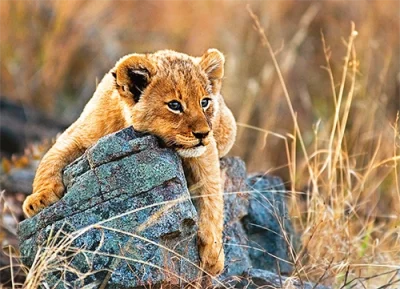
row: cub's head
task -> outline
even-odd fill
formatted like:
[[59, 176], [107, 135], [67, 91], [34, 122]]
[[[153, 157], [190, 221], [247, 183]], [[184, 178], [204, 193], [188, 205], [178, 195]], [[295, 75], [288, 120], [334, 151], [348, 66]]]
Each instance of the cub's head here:
[[127, 122], [132, 124], [135, 129], [142, 132], [148, 132], [156, 135], [162, 139], [166, 145], [175, 149], [183, 157], [197, 157], [204, 153], [213, 133], [213, 122], [218, 110], [218, 99], [220, 91], [222, 78], [224, 74], [224, 55], [216, 49], [210, 49], [201, 57], [194, 57], [172, 51], [162, 51], [152, 54], [134, 54], [126, 56], [119, 61], [112, 72], [115, 78], [116, 88], [123, 102], [124, 116]]

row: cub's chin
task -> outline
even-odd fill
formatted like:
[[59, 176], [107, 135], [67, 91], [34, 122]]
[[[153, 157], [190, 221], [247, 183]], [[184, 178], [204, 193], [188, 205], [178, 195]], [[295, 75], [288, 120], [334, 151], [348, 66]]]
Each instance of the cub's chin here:
[[181, 157], [184, 158], [193, 158], [200, 157], [206, 150], [206, 146], [195, 146], [197, 147], [189, 148], [180, 148], [176, 149], [176, 150]]

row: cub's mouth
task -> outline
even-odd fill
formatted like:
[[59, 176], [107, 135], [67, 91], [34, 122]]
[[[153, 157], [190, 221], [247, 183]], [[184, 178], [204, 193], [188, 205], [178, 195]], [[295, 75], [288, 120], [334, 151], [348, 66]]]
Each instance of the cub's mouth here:
[[205, 145], [199, 144], [194, 147], [190, 148], [177, 148], [176, 150], [181, 157], [184, 158], [194, 158], [199, 157], [203, 154], [205, 153], [206, 149], [207, 149]]
[[169, 139], [159, 138], [164, 146], [167, 147], [174, 149], [182, 158], [194, 158], [199, 157], [203, 154], [204, 154], [207, 149], [207, 145], [209, 144], [209, 139], [186, 139], [182, 142], [182, 138], [171, 138]]
[[206, 151], [208, 142], [210, 141], [199, 140], [198, 139], [197, 144], [185, 145], [177, 143], [176, 144], [172, 146], [178, 153], [182, 158], [195, 158], [201, 156]]

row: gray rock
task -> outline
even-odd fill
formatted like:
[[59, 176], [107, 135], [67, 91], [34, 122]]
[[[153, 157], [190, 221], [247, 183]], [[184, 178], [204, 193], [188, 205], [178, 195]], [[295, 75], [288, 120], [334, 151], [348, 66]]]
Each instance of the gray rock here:
[[[179, 157], [171, 150], [160, 148], [155, 137], [147, 135], [139, 135], [130, 128], [105, 137], [81, 157], [65, 169], [64, 180], [67, 192], [63, 199], [32, 218], [21, 222], [19, 227], [20, 249], [24, 264], [29, 266], [38, 265], [37, 256], [52, 255], [56, 258], [47, 265], [46, 281], [51, 288], [59, 281], [57, 288], [82, 288], [90, 283], [97, 288], [103, 281], [110, 288], [139, 288], [146, 285], [175, 284], [196, 279], [199, 272], [193, 265], [171, 252], [172, 250], [198, 265], [198, 254], [195, 236], [197, 231], [196, 223], [197, 219], [196, 211], [190, 199]], [[141, 238], [136, 238], [131, 234], [138, 234]], [[75, 269], [80, 273], [76, 274]]]
[[[289, 244], [296, 244], [296, 236], [289, 218], [286, 203], [285, 188], [280, 178], [266, 175], [254, 175], [247, 178], [245, 164], [238, 158], [221, 159], [221, 173], [224, 180], [225, 194], [224, 198], [225, 204], [224, 245], [226, 257], [225, 271], [219, 278], [224, 284], [241, 288], [247, 288], [244, 282], [237, 282], [242, 278], [248, 279], [250, 272], [267, 272], [271, 276], [280, 277], [274, 273], [283, 274], [289, 274], [293, 270]], [[284, 233], [289, 242], [285, 241]], [[257, 271], [252, 268], [263, 269]], [[259, 277], [256, 273], [255, 280]], [[214, 285], [219, 286], [215, 281]]]
[[224, 181], [224, 214], [225, 218], [224, 223], [224, 240], [225, 262], [225, 269], [223, 273], [219, 278], [220, 281], [228, 280], [230, 276], [238, 276], [251, 267], [251, 265], [247, 246], [248, 242], [246, 234], [242, 224], [242, 218], [248, 214], [248, 198], [246, 180], [246, 168], [244, 163], [241, 159], [234, 157], [236, 158], [230, 158], [222, 159], [220, 163], [221, 173], [222, 178]]
[[288, 211], [286, 205], [286, 190], [280, 178], [264, 175], [255, 175], [248, 178], [247, 182], [249, 193], [249, 206], [248, 213], [243, 219], [243, 223], [248, 237], [249, 255], [253, 268], [263, 269], [282, 274], [287, 274], [293, 271], [292, 258], [290, 253], [291, 247], [296, 245], [295, 234], [292, 225], [288, 216]]

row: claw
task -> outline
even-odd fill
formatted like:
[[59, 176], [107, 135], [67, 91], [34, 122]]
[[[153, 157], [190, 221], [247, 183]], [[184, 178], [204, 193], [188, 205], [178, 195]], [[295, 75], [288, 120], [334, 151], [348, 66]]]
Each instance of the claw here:
[[51, 205], [61, 199], [57, 196], [60, 195], [55, 192], [55, 187], [52, 188], [54, 189], [44, 189], [39, 191], [41, 192], [37, 193], [34, 193], [26, 198], [23, 204], [23, 210], [25, 214], [27, 217], [31, 217], [35, 215], [41, 211], [45, 208]]

